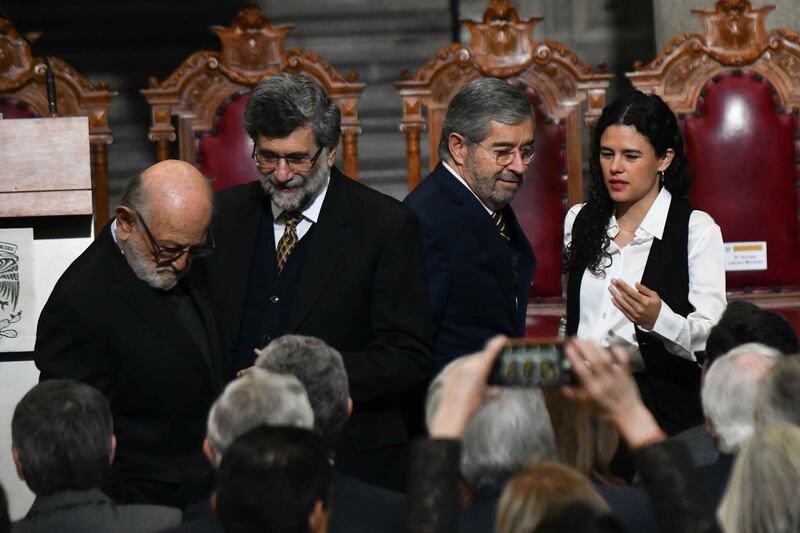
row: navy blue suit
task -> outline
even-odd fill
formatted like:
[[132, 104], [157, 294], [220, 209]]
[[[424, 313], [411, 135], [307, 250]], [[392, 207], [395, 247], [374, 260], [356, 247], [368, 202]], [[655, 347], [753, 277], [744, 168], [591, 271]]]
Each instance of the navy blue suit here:
[[527, 302], [535, 267], [534, 253], [509, 204], [501, 211], [512, 236], [507, 244], [489, 214], [477, 198], [440, 163], [404, 201], [419, 216], [426, 257], [426, 266], [435, 330], [435, 352], [437, 363], [440, 367], [459, 356], [480, 350], [487, 339], [496, 334], [519, 337], [524, 335]]

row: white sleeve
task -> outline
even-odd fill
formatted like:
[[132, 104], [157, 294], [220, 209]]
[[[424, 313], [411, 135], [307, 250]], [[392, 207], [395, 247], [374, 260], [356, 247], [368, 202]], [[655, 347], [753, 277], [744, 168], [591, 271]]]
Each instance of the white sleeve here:
[[671, 310], [664, 301], [652, 331], [662, 340], [667, 351], [674, 354], [695, 361], [694, 352], [703, 350], [711, 328], [717, 323], [726, 306], [726, 293], [724, 259], [724, 247], [720, 228], [707, 213], [695, 210], [691, 214], [689, 222], [688, 247], [689, 290], [688, 299], [694, 310], [685, 318]]

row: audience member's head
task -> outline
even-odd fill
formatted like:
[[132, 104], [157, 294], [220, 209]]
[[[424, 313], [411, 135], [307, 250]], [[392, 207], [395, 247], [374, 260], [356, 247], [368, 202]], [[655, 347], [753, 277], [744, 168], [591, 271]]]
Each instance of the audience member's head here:
[[313, 413], [306, 392], [301, 384], [294, 376], [278, 374], [254, 367], [237, 379], [228, 384], [223, 392], [210, 409], [207, 425], [207, 438], [204, 444], [204, 451], [214, 465], [218, 465], [229, 445], [241, 435], [260, 425], [312, 428], [314, 420]]
[[761, 428], [739, 452], [724, 496], [718, 511], [719, 521], [726, 533], [787, 533], [800, 531], [800, 506], [798, 502], [798, 488], [800, 484], [800, 428], [782, 421]]
[[619, 441], [618, 431], [597, 417], [585, 406], [566, 399], [560, 391], [555, 389], [546, 389], [543, 393], [554, 431], [556, 445], [559, 461], [575, 469], [590, 478], [593, 482], [606, 485], [617, 485], [624, 484], [623, 480], [615, 477], [610, 472], [609, 465], [617, 450]]
[[75, 491], [86, 490], [99, 486], [103, 481], [114, 454], [115, 443], [111, 411], [107, 400], [99, 391], [87, 385], [71, 380], [48, 380], [33, 387], [17, 404], [12, 420], [12, 450], [18, 473], [37, 496], [43, 496], [70, 490]]
[[623, 524], [611, 513], [599, 511], [590, 504], [583, 502], [574, 502], [562, 505], [556, 505], [545, 513], [539, 524], [531, 533], [560, 533], [569, 532], [592, 533], [628, 533]]
[[174, 287], [191, 266], [192, 259], [210, 254], [213, 249], [213, 239], [208, 230], [212, 214], [213, 194], [209, 182], [196, 167], [183, 161], [167, 160], [155, 164], [129, 182], [119, 205], [115, 209], [116, 241], [124, 253], [125, 259], [137, 277], [155, 289], [168, 290]]
[[800, 344], [796, 333], [790, 322], [782, 315], [760, 308], [756, 305], [745, 301], [734, 301], [729, 304], [717, 324], [711, 329], [706, 344], [706, 358], [705, 365], [707, 369], [719, 357], [740, 345], [750, 343], [759, 343], [775, 349], [785, 354], [791, 354], [800, 352]]
[[288, 533], [327, 532], [333, 478], [333, 467], [329, 460], [327, 447], [320, 437], [312, 431], [297, 428], [261, 426], [237, 438], [226, 451], [217, 474], [216, 513], [226, 533], [252, 533], [266, 531]]
[[755, 423], [754, 416], [757, 396], [761, 385], [770, 369], [782, 356], [781, 352], [761, 344], [749, 343], [737, 347], [717, 359], [706, 373], [702, 388], [702, 403], [709, 430], [719, 450], [725, 453], [736, 453], [739, 449], [752, 435]]
[[262, 350], [256, 362], [256, 366], [273, 372], [293, 375], [304, 385], [314, 414], [314, 426], [331, 449], [333, 449], [352, 408], [349, 392], [348, 378], [342, 357], [339, 352], [318, 338], [296, 335], [285, 335], [274, 340]]
[[[495, 388], [488, 390], [481, 406], [475, 413], [467, 425], [462, 441], [461, 472], [463, 479], [470, 488], [476, 491], [486, 487], [499, 487], [512, 475], [528, 463], [540, 459], [556, 460], [555, 442], [549, 415], [540, 390], [528, 388]], [[429, 389], [426, 405], [426, 421], [429, 427], [437, 410], [441, 397], [443, 378], [458, 365], [463, 363], [464, 358], [459, 358], [447, 365], [434, 380]]]
[[567, 466], [547, 461], [542, 461], [531, 465], [511, 479], [504, 489], [498, 505], [496, 530], [500, 533], [527, 533], [535, 530], [546, 515], [554, 509], [572, 503], [583, 503], [598, 514], [611, 514], [609, 506], [598, 493], [587, 477]]
[[757, 401], [756, 412], [756, 423], [761, 426], [771, 422], [784, 421], [800, 427], [800, 356], [794, 356], [780, 359], [768, 374], [762, 384]]

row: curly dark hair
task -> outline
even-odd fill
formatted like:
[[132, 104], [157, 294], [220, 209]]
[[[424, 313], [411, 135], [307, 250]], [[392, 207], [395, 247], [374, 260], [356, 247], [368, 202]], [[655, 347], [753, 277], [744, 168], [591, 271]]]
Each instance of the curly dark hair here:
[[605, 259], [611, 256], [606, 250], [610, 240], [607, 234], [607, 224], [615, 209], [615, 202], [611, 199], [605, 184], [600, 163], [600, 140], [607, 127], [614, 125], [632, 126], [650, 142], [658, 158], [663, 157], [669, 148], [675, 152], [671, 163], [664, 173], [663, 185], [675, 198], [686, 197], [691, 179], [687, 158], [684, 151], [683, 140], [675, 115], [660, 97], [636, 91], [622, 97], [605, 107], [595, 127], [592, 141], [590, 165], [590, 181], [588, 189], [588, 201], [581, 211], [581, 218], [588, 217], [588, 223], [583, 224], [573, 232], [571, 241], [564, 255], [563, 271], [568, 272], [574, 268], [587, 268], [597, 276], [604, 270]]

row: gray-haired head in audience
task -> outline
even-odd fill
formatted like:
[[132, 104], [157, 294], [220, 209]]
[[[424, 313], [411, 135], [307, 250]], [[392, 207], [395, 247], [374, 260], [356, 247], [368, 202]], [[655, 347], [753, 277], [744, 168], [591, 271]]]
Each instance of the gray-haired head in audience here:
[[[490, 388], [481, 405], [468, 424], [463, 437], [460, 469], [463, 478], [474, 491], [487, 487], [499, 487], [511, 476], [527, 464], [538, 459], [557, 460], [553, 427], [541, 391], [531, 388]], [[430, 427], [441, 400], [443, 376], [464, 361], [460, 357], [447, 365], [430, 385], [426, 402], [426, 423]]]
[[294, 376], [278, 374], [254, 367], [237, 379], [228, 384], [223, 392], [210, 409], [207, 426], [207, 438], [204, 444], [204, 450], [214, 464], [218, 466], [227, 447], [239, 436], [258, 426], [288, 426], [309, 429], [313, 427], [314, 419], [312, 409], [305, 390], [300, 382]]
[[758, 391], [769, 370], [783, 355], [777, 350], [758, 343], [748, 343], [735, 348], [724, 355], [716, 359], [707, 372], [702, 386], [702, 403], [708, 426], [718, 448], [725, 453], [736, 453], [745, 442], [752, 436], [755, 424], [754, 415]]
[[348, 379], [341, 354], [318, 338], [298, 335], [285, 335], [274, 340], [260, 352], [255, 366], [274, 372], [293, 375], [304, 385], [314, 412], [315, 428], [332, 450], [351, 411]]
[[772, 422], [783, 421], [800, 426], [800, 356], [796, 354], [780, 359], [768, 374], [763, 383], [758, 396], [756, 408], [756, 421], [759, 426]]

